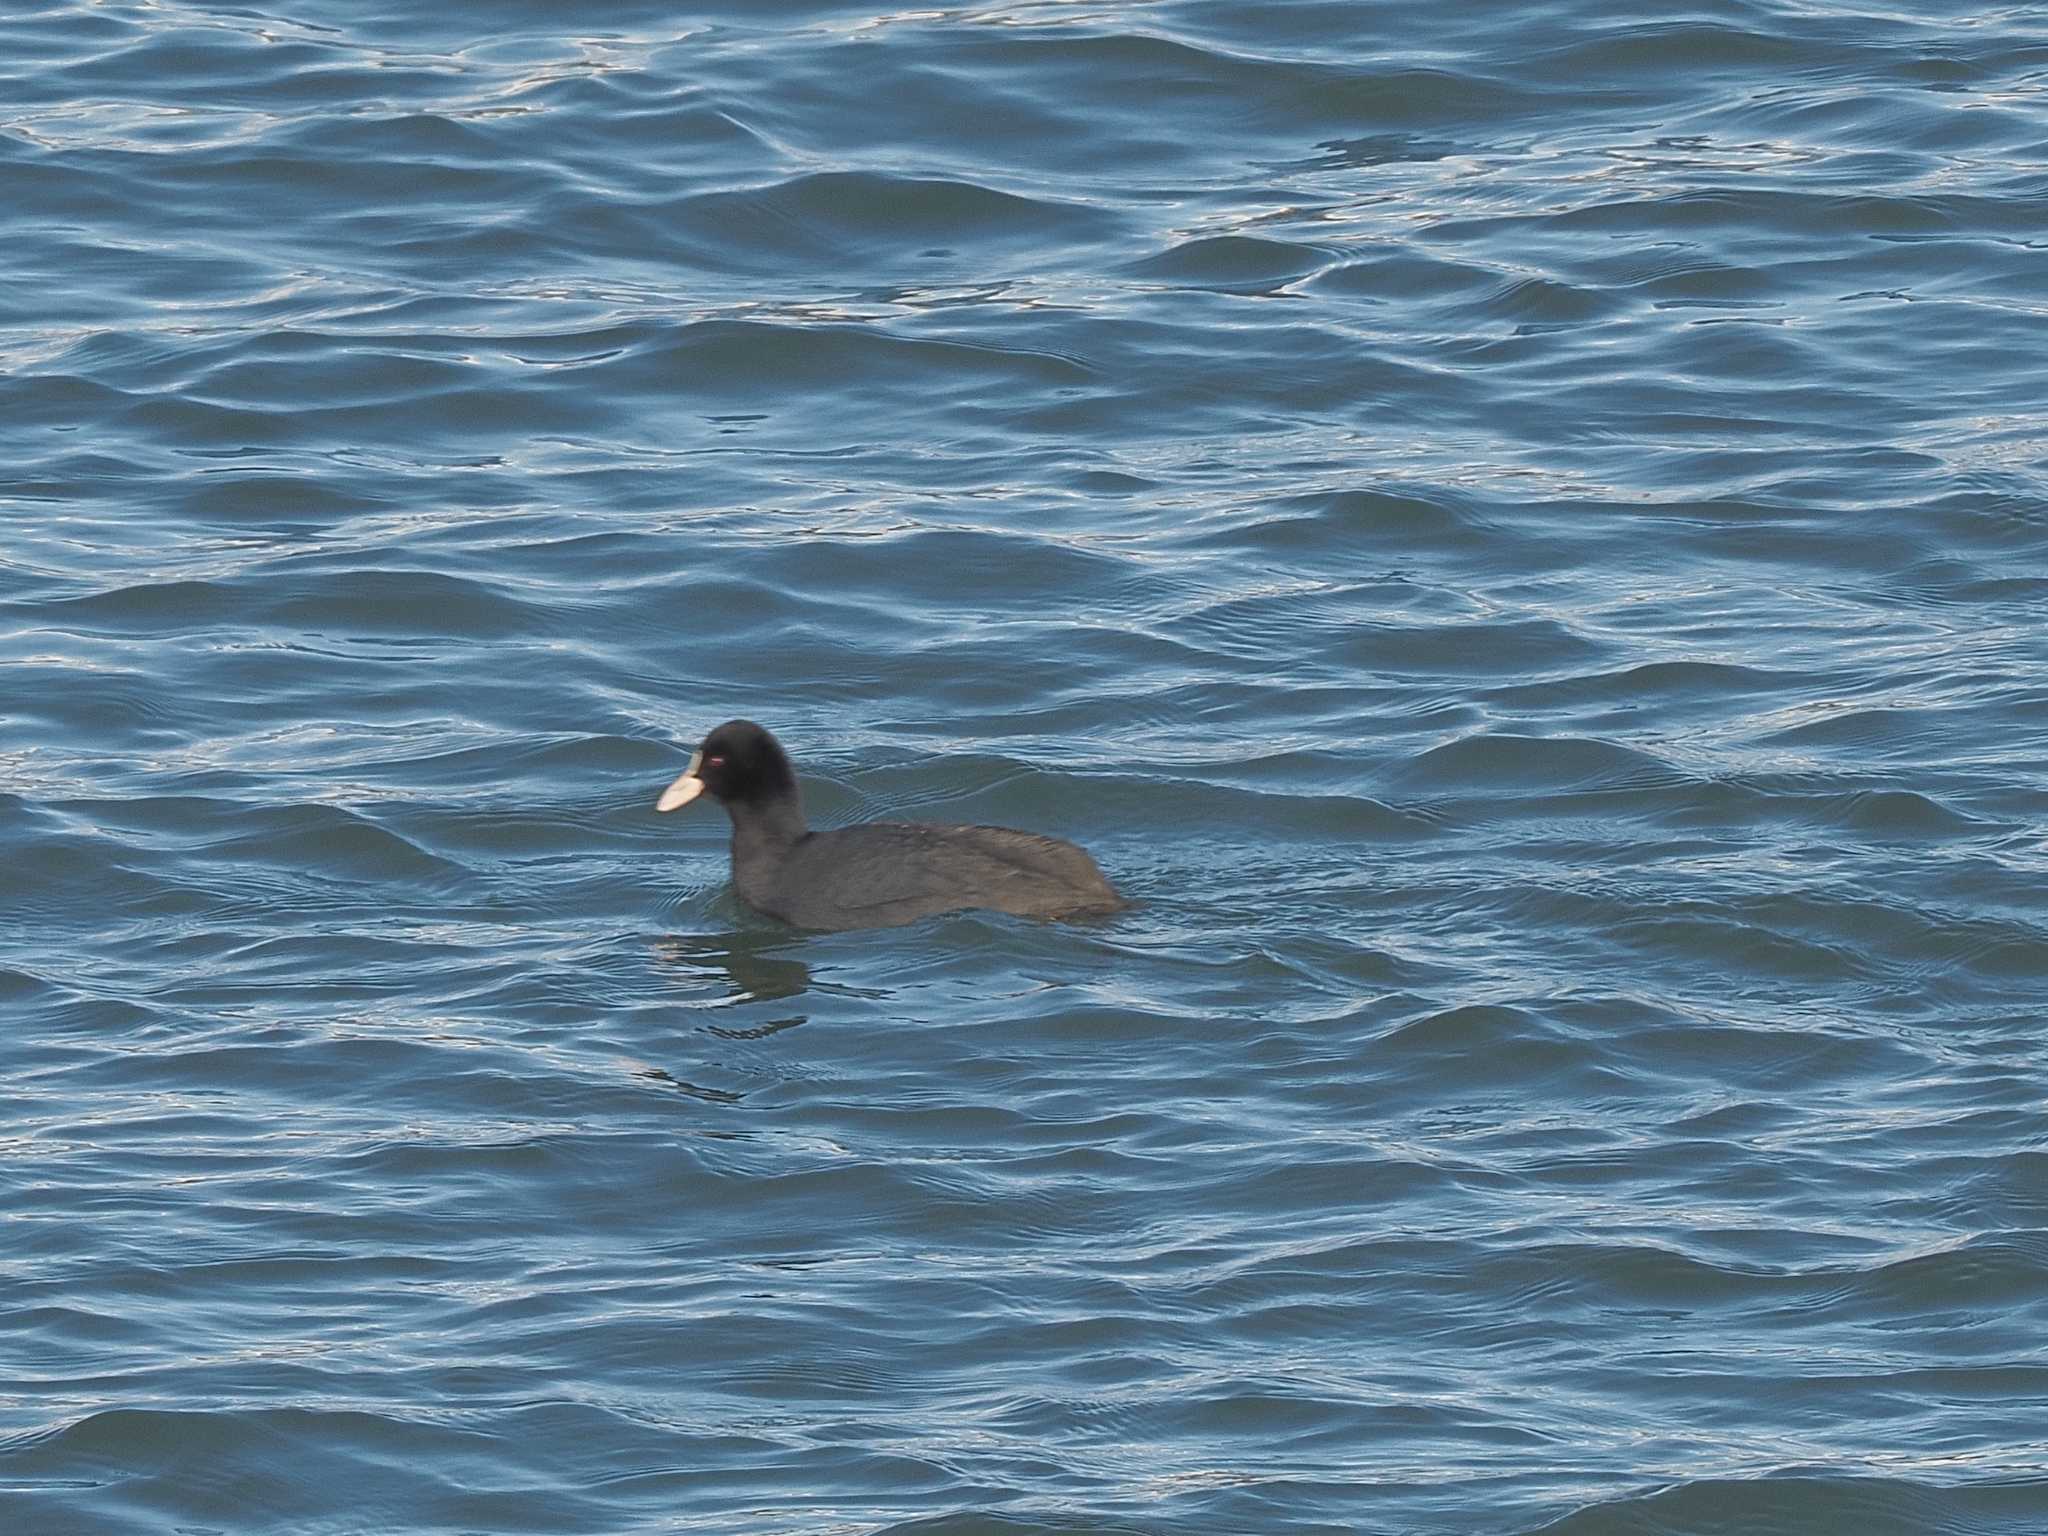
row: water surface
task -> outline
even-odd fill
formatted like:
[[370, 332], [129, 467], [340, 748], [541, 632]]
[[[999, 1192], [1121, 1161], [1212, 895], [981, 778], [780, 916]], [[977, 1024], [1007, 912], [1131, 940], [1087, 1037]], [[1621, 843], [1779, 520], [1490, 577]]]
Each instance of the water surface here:
[[[2048, 281], [2048, 32], [2038, 8], [1701, 3], [1634, 17], [1589, 3], [1020, 5], [878, 13], [862, 5], [307, 7], [57, 2], [9, 11], [0, 86], [0, 1525], [24, 1532], [1554, 1532], [2009, 1532], [2048, 1527], [2048, 841]], [[1084, 842], [1139, 905], [1109, 922], [1046, 926], [969, 913], [880, 934], [798, 935], [735, 902], [716, 811], [651, 812], [699, 734], [733, 714], [768, 721], [798, 755], [820, 823], [905, 815], [1022, 825]]]

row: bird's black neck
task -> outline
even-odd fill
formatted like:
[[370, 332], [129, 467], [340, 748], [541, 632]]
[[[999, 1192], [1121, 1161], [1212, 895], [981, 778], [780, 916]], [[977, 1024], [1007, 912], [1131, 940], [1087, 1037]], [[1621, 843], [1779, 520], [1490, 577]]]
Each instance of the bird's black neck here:
[[806, 836], [809, 831], [800, 793], [792, 787], [788, 792], [761, 799], [727, 801], [725, 807], [731, 820], [735, 855], [750, 849], [775, 850], [787, 848]]

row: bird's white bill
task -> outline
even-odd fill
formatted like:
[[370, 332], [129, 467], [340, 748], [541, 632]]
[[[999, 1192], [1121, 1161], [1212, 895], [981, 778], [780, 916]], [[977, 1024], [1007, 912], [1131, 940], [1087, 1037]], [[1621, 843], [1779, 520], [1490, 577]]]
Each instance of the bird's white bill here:
[[658, 813], [670, 812], [688, 804], [702, 794], [706, 787], [702, 779], [697, 776], [702, 758], [701, 751], [693, 755], [686, 770], [664, 790], [657, 802], [656, 809]]

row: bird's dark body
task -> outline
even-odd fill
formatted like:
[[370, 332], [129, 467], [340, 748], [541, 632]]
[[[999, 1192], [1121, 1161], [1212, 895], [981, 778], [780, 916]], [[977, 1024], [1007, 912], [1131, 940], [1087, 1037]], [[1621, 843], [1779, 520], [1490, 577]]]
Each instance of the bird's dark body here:
[[786, 848], [746, 845], [736, 831], [733, 846], [734, 885], [747, 905], [799, 927], [825, 930], [893, 926], [945, 912], [979, 908], [1032, 917], [1051, 918], [1114, 911], [1124, 904], [1087, 853], [1071, 843], [1001, 827], [880, 822], [809, 834]]

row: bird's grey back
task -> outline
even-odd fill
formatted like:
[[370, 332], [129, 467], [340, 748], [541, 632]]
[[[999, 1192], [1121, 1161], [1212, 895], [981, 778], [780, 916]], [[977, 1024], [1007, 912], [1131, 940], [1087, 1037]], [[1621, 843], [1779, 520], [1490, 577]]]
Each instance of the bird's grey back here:
[[798, 926], [825, 929], [889, 926], [948, 911], [983, 908], [1039, 918], [1118, 909], [1123, 903], [1088, 854], [1071, 843], [1003, 827], [878, 822], [810, 835], [791, 849], [771, 875], [763, 908]]

